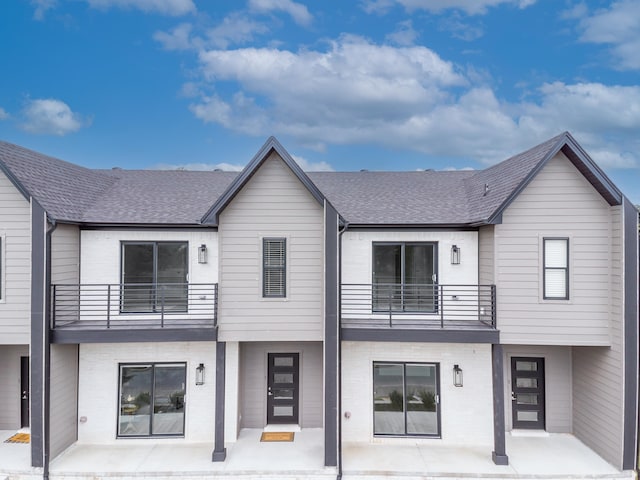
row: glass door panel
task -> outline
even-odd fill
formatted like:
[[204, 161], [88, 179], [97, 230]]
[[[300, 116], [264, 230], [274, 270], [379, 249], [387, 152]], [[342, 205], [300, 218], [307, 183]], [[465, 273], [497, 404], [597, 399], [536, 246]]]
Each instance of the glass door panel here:
[[405, 434], [404, 398], [403, 365], [399, 364], [374, 364], [374, 434]]
[[123, 244], [123, 265], [122, 280], [123, 284], [122, 301], [121, 310], [124, 312], [148, 312], [153, 311], [153, 307], [155, 303], [153, 286], [154, 280], [154, 251], [153, 244]]
[[164, 365], [155, 367], [153, 412], [152, 425], [153, 434], [164, 435], [180, 435], [184, 434], [185, 381], [186, 369], [184, 365]]
[[438, 426], [436, 369], [436, 365], [406, 365], [406, 375], [405, 379], [406, 385], [407, 429], [407, 434], [415, 434], [438, 435]]
[[122, 366], [120, 372], [121, 383], [120, 387], [118, 436], [145, 436], [150, 435], [151, 396], [153, 381], [153, 370], [151, 365], [139, 365], [137, 366]]

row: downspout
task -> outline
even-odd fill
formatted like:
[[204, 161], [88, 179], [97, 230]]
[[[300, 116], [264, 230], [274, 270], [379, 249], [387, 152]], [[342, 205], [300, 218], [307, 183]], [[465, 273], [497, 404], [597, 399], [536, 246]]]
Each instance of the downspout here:
[[349, 226], [348, 222], [345, 220], [342, 230], [339, 230], [338, 237], [338, 281], [339, 283], [338, 314], [338, 390], [338, 467], [337, 480], [342, 480], [342, 397], [341, 393], [342, 381], [342, 369], [341, 362], [342, 356], [341, 333], [341, 328], [340, 324], [341, 320], [341, 291], [342, 269], [342, 236], [347, 230]]
[[58, 226], [54, 219], [48, 218], [50, 226], [47, 230], [45, 247], [46, 251], [45, 270], [45, 308], [44, 317], [45, 321], [44, 332], [44, 393], [44, 410], [43, 433], [44, 440], [43, 457], [43, 480], [49, 480], [50, 446], [50, 390], [51, 370], [50, 366], [51, 348], [50, 342], [51, 300], [51, 243], [52, 234]]

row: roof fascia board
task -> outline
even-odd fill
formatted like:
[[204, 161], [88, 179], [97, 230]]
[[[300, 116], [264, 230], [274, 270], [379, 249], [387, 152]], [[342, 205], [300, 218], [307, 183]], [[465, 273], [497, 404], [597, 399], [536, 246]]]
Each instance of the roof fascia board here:
[[204, 229], [213, 230], [217, 230], [217, 225], [187, 224], [137, 224], [101, 223], [82, 223], [62, 221], [57, 222], [72, 225], [78, 225], [81, 229], [90, 230], [129, 230], [134, 229], [155, 230], [159, 231], [166, 230], [175, 230], [175, 229], [200, 231]]
[[0, 169], [24, 197], [29, 202], [32, 196], [25, 186], [24, 186], [7, 166], [1, 159], [0, 162]]
[[572, 153], [576, 156], [601, 185], [610, 196], [614, 203], [607, 199], [610, 205], [620, 205], [623, 201], [623, 195], [621, 192], [598, 165], [591, 158], [576, 140], [567, 132], [567, 147], [571, 149]]
[[545, 156], [528, 174], [523, 180], [512, 192], [507, 198], [488, 219], [486, 223], [490, 224], [501, 223], [503, 212], [528, 185], [538, 173], [548, 162], [552, 158], [557, 154], [566, 143], [567, 139], [567, 132], [565, 132], [551, 150]]
[[[505, 210], [526, 187], [545, 165], [560, 151], [569, 148], [571, 152], [581, 163], [595, 178], [603, 189], [610, 195], [611, 200], [599, 192], [611, 205], [619, 205], [622, 201], [622, 194], [618, 189], [582, 148], [569, 132], [564, 132], [556, 144], [547, 154], [531, 171], [502, 204], [487, 220], [488, 224], [502, 223], [502, 215]], [[587, 180], [598, 190], [598, 186], [588, 179]], [[572, 159], [567, 156], [577, 169], [578, 167]]]
[[201, 219], [203, 224], [212, 224], [217, 225], [219, 215], [247, 183], [273, 151], [275, 151], [311, 194], [320, 205], [324, 206], [325, 197], [284, 148], [275, 137], [271, 136], [256, 154], [249, 163]]
[[396, 230], [411, 231], [409, 230], [422, 231], [429, 230], [436, 231], [440, 231], [444, 229], [462, 231], [477, 231], [479, 227], [485, 223], [477, 224], [360, 224], [348, 223], [348, 230]]

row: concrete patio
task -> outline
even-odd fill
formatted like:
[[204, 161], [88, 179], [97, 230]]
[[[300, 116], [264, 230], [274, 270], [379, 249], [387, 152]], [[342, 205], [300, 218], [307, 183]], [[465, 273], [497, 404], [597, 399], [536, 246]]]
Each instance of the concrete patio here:
[[[257, 479], [336, 479], [337, 469], [323, 467], [323, 429], [304, 429], [296, 434], [293, 442], [260, 442], [261, 429], [243, 429], [236, 443], [228, 446], [226, 462], [211, 463], [212, 444], [187, 444], [172, 440], [146, 444], [135, 441], [123, 441], [115, 445], [75, 444], [51, 462], [49, 480], [83, 480], [105, 478], [121, 480], [179, 479], [192, 480], [230, 478], [234, 480]], [[491, 479], [533, 479], [556, 480], [599, 479], [636, 479], [634, 472], [619, 472], [573, 436], [566, 434], [553, 434], [541, 436], [515, 436], [507, 433], [507, 451], [510, 462], [509, 466], [497, 466], [492, 462], [490, 448], [474, 446], [451, 447], [424, 440], [394, 444], [387, 443], [343, 444], [343, 480], [376, 480], [396, 478], [404, 480]], [[21, 480], [41, 478], [41, 470], [29, 467], [29, 445], [0, 443], [0, 479]], [[15, 432], [0, 432], [2, 441]]]

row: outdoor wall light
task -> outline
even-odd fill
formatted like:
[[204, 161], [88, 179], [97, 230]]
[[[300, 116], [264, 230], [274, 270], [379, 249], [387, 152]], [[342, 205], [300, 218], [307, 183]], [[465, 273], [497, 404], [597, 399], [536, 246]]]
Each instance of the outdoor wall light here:
[[453, 368], [453, 383], [455, 387], [462, 387], [463, 385], [463, 372], [461, 368], [460, 368], [458, 364], [455, 364]]
[[198, 263], [201, 264], [206, 264], [207, 262], [207, 247], [205, 244], [201, 244], [201, 245], [198, 250]]
[[200, 363], [198, 367], [196, 369], [196, 377], [195, 384], [198, 385], [203, 385], [205, 382], [205, 367], [203, 363]]
[[452, 245], [451, 250], [451, 264], [456, 265], [460, 264], [461, 248], [456, 245]]

